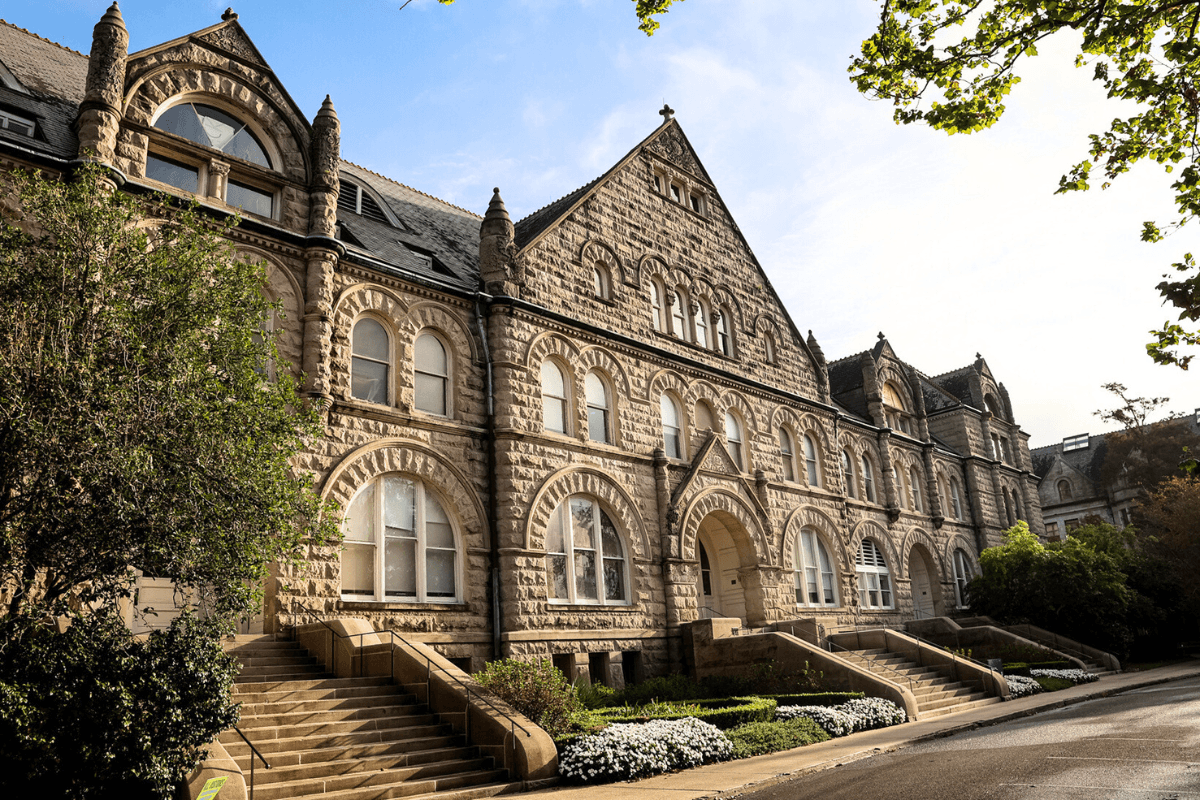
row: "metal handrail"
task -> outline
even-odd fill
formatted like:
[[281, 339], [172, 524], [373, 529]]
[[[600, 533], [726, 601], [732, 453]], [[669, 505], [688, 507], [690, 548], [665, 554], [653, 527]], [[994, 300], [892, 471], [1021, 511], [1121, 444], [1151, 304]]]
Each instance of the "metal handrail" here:
[[[331, 625], [306, 606], [299, 607], [331, 633], [330, 646], [330, 658], [332, 663], [335, 659], [333, 644], [333, 636], [343, 639], [360, 638], [359, 649], [364, 649], [361, 638], [370, 635], [389, 635], [389, 644], [394, 644], [396, 640], [413, 651], [419, 653], [412, 643], [390, 630], [365, 632], [356, 634], [343, 634], [333, 629]], [[510, 735], [512, 742], [513, 765], [516, 766], [515, 741], [515, 729], [520, 728], [528, 737], [532, 737], [532, 733], [501, 708], [497, 706], [481, 693], [475, 691], [474, 696], [484, 702], [492, 709], [504, 717], [510, 724]], [[464, 736], [470, 741], [470, 716], [469, 712], [472, 693], [472, 687], [464, 683], [456, 676], [439, 666], [438, 670], [465, 690], [466, 694], [466, 706], [464, 710]], [[430, 700], [432, 692], [431, 688], [432, 660], [426, 655], [421, 655], [426, 661], [426, 703]], [[391, 680], [395, 683], [394, 659], [388, 659], [391, 670]], [[360, 656], [360, 677], [363, 667], [364, 658]]]
[[238, 727], [234, 724], [233, 729], [249, 747], [251, 751], [250, 764], [251, 771], [250, 782], [250, 800], [254, 799], [255, 773], [254, 759], [256, 755], [264, 764], [265, 769], [271, 769], [271, 765], [257, 749], [254, 745]]
[[[909, 690], [915, 699], [916, 695], [912, 679], [883, 664], [877, 664], [874, 656], [859, 655], [859, 657], [866, 661], [873, 667], [878, 667], [895, 675], [908, 685]], [[832, 648], [836, 647], [848, 653], [854, 652], [828, 639], [823, 624], [818, 623], [818, 646], [833, 652]], [[794, 637], [794, 626], [791, 633]], [[856, 637], [859, 632], [855, 629]]]
[[[948, 651], [953, 661], [957, 662], [958, 659], [962, 659], [986, 670], [991, 674], [994, 689], [997, 685], [996, 677], [997, 671], [991, 665], [966, 655], [962, 655], [954, 651]], [[903, 635], [924, 644], [943, 650], [944, 646], [908, 631], [904, 631]], [[958, 631], [955, 631], [956, 644], [961, 651], [962, 648]], [[955, 680], [960, 680], [959, 674], [957, 670], [957, 663], [955, 663], [955, 670], [954, 674]]]

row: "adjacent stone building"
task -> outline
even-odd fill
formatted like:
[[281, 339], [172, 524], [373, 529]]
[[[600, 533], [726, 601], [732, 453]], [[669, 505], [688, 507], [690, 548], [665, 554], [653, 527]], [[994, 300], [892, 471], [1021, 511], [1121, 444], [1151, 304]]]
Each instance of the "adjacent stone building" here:
[[497, 190], [482, 218], [340, 158], [341, 124], [328, 98], [311, 119], [297, 107], [231, 12], [217, 25], [133, 54], [116, 3], [95, 28], [90, 58], [6, 24], [0, 25], [0, 157], [6, 170], [27, 165], [66, 174], [83, 159], [102, 162], [125, 192], [163, 191], [195, 199], [214, 214], [244, 213], [232, 240], [240, 254], [268, 263], [267, 292], [284, 310], [267, 324], [279, 337], [283, 368], [303, 377], [306, 394], [325, 408], [326, 434], [296, 464], [347, 511], [342, 546], [311, 546], [303, 568], [281, 572], [268, 588], [262, 625], [270, 632], [312, 615], [359, 616], [428, 643], [472, 670], [494, 656], [547, 657], [574, 674], [589, 672], [613, 683], [679, 669], [679, 625], [706, 616], [738, 617], [751, 628], [784, 619], [815, 618], [827, 625], [885, 624], [954, 611], [980, 552], [1019, 518], [1042, 530], [1041, 510], [1028, 447], [1006, 392], [983, 359], [934, 377], [903, 361], [882, 334], [870, 350], [832, 361], [786, 311], [676, 118], [664, 107], [662, 122], [600, 178], [514, 223]]

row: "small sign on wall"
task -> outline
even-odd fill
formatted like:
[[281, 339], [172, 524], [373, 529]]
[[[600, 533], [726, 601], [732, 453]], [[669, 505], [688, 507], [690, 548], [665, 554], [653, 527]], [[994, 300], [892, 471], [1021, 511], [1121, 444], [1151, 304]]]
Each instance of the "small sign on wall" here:
[[211, 778], [207, 780], [196, 800], [214, 800], [221, 789], [228, 779], [226, 776]]

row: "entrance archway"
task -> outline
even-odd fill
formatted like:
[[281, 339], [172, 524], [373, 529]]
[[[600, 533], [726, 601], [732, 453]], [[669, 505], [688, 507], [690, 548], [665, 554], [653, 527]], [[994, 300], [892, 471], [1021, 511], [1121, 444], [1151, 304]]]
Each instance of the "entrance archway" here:
[[700, 618], [722, 617], [740, 619], [744, 625], [748, 617], [747, 588], [746, 581], [758, 565], [745, 530], [735, 518], [726, 513], [715, 511], [706, 516], [697, 530], [696, 559], [700, 562], [696, 587]]
[[911, 588], [913, 603], [913, 614], [915, 619], [923, 619], [937, 616], [937, 605], [932, 577], [933, 571], [928, 563], [928, 559], [920, 548], [912, 547], [909, 558], [909, 574], [911, 581]]

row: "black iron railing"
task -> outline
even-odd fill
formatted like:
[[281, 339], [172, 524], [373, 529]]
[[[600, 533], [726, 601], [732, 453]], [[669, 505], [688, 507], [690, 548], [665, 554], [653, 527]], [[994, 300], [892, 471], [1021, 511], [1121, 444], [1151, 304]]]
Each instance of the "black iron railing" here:
[[250, 800], [254, 799], [255, 773], [255, 757], [262, 761], [265, 769], [270, 769], [271, 765], [240, 729], [235, 725], [233, 729], [247, 745], [251, 749], [250, 764], [250, 781], [249, 794]]

